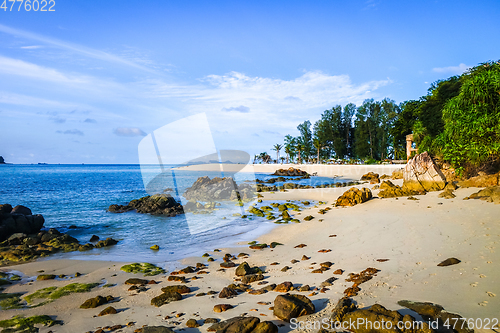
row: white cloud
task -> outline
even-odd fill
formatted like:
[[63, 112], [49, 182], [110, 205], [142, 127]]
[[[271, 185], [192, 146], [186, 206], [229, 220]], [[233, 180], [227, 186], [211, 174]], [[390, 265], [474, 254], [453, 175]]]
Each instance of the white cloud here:
[[84, 136], [84, 133], [81, 131], [77, 129], [72, 129], [74, 130], [59, 131], [61, 130], [56, 131], [56, 133], [68, 135], [75, 135]]
[[247, 113], [251, 110], [249, 109], [251, 108], [241, 105], [237, 107], [234, 107], [224, 108], [221, 110], [228, 112], [234, 112]]
[[28, 46], [22, 46], [19, 48], [24, 49], [36, 49], [43, 48], [43, 46], [39, 45], [32, 45]]
[[0, 24], [0, 31], [15, 36], [33, 40], [53, 46], [65, 50], [75, 52], [84, 56], [96, 59], [98, 59], [114, 63], [129, 66], [149, 72], [153, 72], [152, 70], [136, 63], [109, 53], [82, 46], [77, 44], [71, 43], [25, 31], [23, 30], [13, 28]]
[[433, 68], [433, 71], [439, 73], [445, 73], [455, 75], [459, 75], [465, 72], [470, 67], [462, 63], [457, 66], [453, 66], [443, 67]]
[[146, 133], [140, 129], [135, 127], [119, 127], [114, 130], [114, 134], [118, 135], [119, 136], [131, 137], [138, 136], [146, 136]]

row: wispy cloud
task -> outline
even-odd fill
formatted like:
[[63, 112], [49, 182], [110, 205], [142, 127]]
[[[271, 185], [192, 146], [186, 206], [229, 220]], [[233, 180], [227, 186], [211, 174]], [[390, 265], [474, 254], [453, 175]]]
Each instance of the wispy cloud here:
[[50, 45], [62, 49], [78, 53], [87, 57], [98, 59], [139, 69], [149, 72], [154, 72], [151, 69], [131, 61], [109, 53], [72, 43], [49, 37], [22, 30], [13, 28], [0, 24], [0, 31], [12, 35], [32, 40]]
[[459, 75], [463, 73], [469, 68], [471, 67], [462, 63], [457, 66], [453, 66], [443, 67], [433, 68], [433, 71], [439, 73], [445, 73], [455, 75]]
[[22, 46], [19, 48], [24, 49], [36, 49], [43, 48], [43, 46], [39, 45], [32, 45], [28, 46]]
[[61, 124], [66, 122], [66, 118], [56, 117], [51, 118], [49, 119], [55, 123], [60, 124]]
[[136, 127], [118, 127], [120, 128], [116, 128], [113, 133], [116, 135], [120, 136], [129, 137], [142, 136], [146, 136], [146, 133], [140, 129]]
[[77, 129], [73, 129], [73, 130], [60, 131], [56, 131], [56, 133], [68, 135], [73, 135], [84, 136], [84, 133], [81, 131]]
[[251, 110], [249, 109], [251, 108], [241, 105], [237, 107], [235, 107], [223, 108], [222, 110], [226, 112], [234, 112], [247, 113]]
[[97, 122], [96, 120], [91, 118], [88, 118], [86, 119], [82, 122], [89, 123], [97, 123]]
[[53, 107], [62, 108], [75, 107], [75, 104], [67, 103], [61, 101], [49, 100], [41, 98], [34, 97], [21, 94], [17, 94], [8, 92], [4, 92], [0, 91], [0, 103], [16, 105], [30, 106], [39, 107], [48, 107], [55, 108]]

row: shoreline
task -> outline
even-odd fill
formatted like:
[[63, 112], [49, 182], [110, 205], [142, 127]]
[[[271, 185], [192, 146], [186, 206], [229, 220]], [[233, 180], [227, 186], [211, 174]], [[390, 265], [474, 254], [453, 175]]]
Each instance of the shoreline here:
[[[289, 280], [296, 286], [307, 284], [314, 288], [327, 278], [334, 276], [338, 278], [325, 292], [310, 296], [313, 291], [297, 293], [310, 297], [318, 312], [300, 319], [316, 320], [328, 313], [342, 296], [345, 288], [352, 285], [344, 280], [350, 272], [358, 273], [371, 266], [381, 270], [372, 280], [361, 285], [361, 293], [353, 298], [361, 308], [378, 302], [391, 310], [398, 310], [418, 316], [396, 304], [400, 300], [427, 301], [440, 304], [448, 311], [457, 313], [466, 318], [493, 318], [500, 307], [500, 290], [495, 282], [499, 272], [495, 269], [500, 261], [500, 256], [496, 250], [500, 228], [497, 222], [500, 206], [479, 200], [461, 200], [479, 188], [456, 189], [456, 199], [438, 199], [438, 191], [419, 196], [417, 202], [405, 198], [376, 199], [377, 190], [372, 190], [375, 197], [366, 203], [346, 208], [336, 208], [331, 205], [348, 187], [338, 188], [298, 189], [273, 193], [263, 192], [263, 202], [278, 200], [324, 200], [328, 204], [291, 213], [302, 222], [278, 226], [255, 239], [261, 243], [279, 242], [284, 244], [273, 249], [251, 250], [245, 242], [222, 248], [220, 252], [207, 252], [217, 260], [211, 263], [200, 255], [179, 260], [180, 265], [209, 264], [208, 275], [189, 274], [190, 281], [187, 285], [194, 290], [182, 300], [156, 308], [150, 305], [150, 299], [161, 294], [160, 288], [175, 283], [167, 281], [168, 274], [150, 277], [160, 284], [148, 286], [147, 291], [136, 294], [127, 291], [124, 281], [131, 277], [143, 278], [142, 274], [132, 274], [119, 271], [124, 262], [107, 262], [95, 260], [76, 260], [52, 259], [1, 268], [0, 271], [17, 270], [35, 275], [42, 269], [48, 274], [74, 274], [78, 269], [83, 276], [69, 280], [36, 281], [31, 284], [16, 284], [7, 288], [6, 292], [32, 292], [44, 287], [65, 285], [70, 282], [88, 282], [116, 283], [114, 287], [104, 289], [100, 287], [87, 293], [70, 295], [38, 308], [0, 311], [0, 321], [18, 314], [28, 315], [41, 314], [53, 315], [64, 321], [64, 325], [41, 329], [40, 332], [72, 332], [76, 326], [81, 331], [94, 331], [99, 327], [136, 322], [135, 326], [123, 328], [122, 332], [132, 332], [143, 325], [160, 325], [184, 328], [186, 332], [205, 332], [210, 325], [206, 324], [198, 329], [186, 328], [186, 319], [214, 318], [227, 319], [244, 313], [282, 324], [267, 307], [256, 302], [272, 302], [279, 293], [269, 292], [258, 296], [244, 293], [230, 299], [206, 296], [194, 297], [197, 292], [217, 291], [234, 282], [234, 268], [218, 271], [225, 253], [236, 255], [241, 252], [249, 254], [248, 259], [235, 260], [236, 265], [246, 260], [251, 266], [259, 266], [265, 270], [265, 281], [278, 284]], [[110, 304], [120, 310], [118, 314], [93, 318], [105, 306], [87, 311], [77, 308], [88, 298], [108, 294], [119, 298], [119, 302]], [[401, 164], [369, 169], [361, 166], [350, 172], [355, 175], [366, 170], [389, 174], [380, 170], [393, 168], [400, 169]], [[333, 267], [321, 274], [312, 274], [310, 267], [317, 268], [323, 261], [332, 261]], [[436, 267], [438, 263], [451, 256], [462, 260], [460, 264], [447, 267]], [[234, 304], [235, 308], [222, 313], [213, 313], [213, 305], [222, 303]], [[173, 311], [185, 313], [183, 317], [166, 319]], [[327, 206], [333, 208], [322, 216], [318, 211]], [[344, 269], [343, 275], [333, 275], [335, 269]], [[288, 325], [279, 329], [279, 333], [291, 331]], [[301, 219], [310, 214], [315, 218], [306, 222]], [[353, 187], [374, 187], [367, 183]], [[330, 249], [329, 253], [318, 253], [322, 249]], [[285, 266], [291, 266], [287, 272], [280, 271]], [[294, 248], [301, 243], [308, 245], [302, 248]], [[311, 259], [301, 261], [303, 254]], [[251, 288], [261, 288], [255, 282]], [[390, 259], [384, 263], [376, 259]], [[337, 168], [332, 168], [329, 173], [335, 173]], [[193, 276], [203, 277], [194, 281]], [[274, 169], [277, 165], [265, 165]], [[292, 264], [293, 258], [300, 261]], [[277, 261], [280, 265], [269, 265]]]

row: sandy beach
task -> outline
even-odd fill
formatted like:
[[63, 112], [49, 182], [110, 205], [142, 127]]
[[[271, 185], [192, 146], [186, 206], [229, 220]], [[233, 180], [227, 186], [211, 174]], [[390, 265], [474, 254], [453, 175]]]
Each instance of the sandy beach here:
[[[7, 287], [3, 292], [29, 294], [42, 288], [65, 285], [73, 282], [102, 284], [88, 292], [68, 295], [40, 307], [0, 311], [0, 321], [18, 315], [28, 316], [45, 314], [63, 321], [64, 326], [40, 327], [40, 332], [94, 332], [103, 327], [133, 323], [117, 331], [122, 332], [133, 332], [144, 325], [171, 327], [174, 331], [195, 332], [206, 332], [210, 323], [196, 328], [186, 328], [186, 321], [192, 318], [203, 324], [203, 319], [210, 318], [226, 319], [245, 314], [284, 325], [279, 329], [279, 333], [292, 331], [288, 324], [275, 317], [269, 308], [279, 293], [273, 291], [258, 295], [243, 293], [229, 299], [221, 299], [216, 295], [194, 296], [200, 292], [218, 291], [235, 281], [235, 267], [219, 271], [223, 256], [227, 253], [237, 256], [240, 252], [247, 253], [249, 258], [234, 260], [237, 265], [245, 261], [264, 270], [265, 281], [269, 284], [290, 281], [296, 287], [308, 284], [312, 290], [299, 293], [310, 298], [317, 311], [302, 320], [318, 320], [328, 316], [350, 283], [345, 281], [349, 272], [357, 273], [371, 266], [380, 270], [371, 280], [360, 285], [361, 291], [353, 298], [360, 308], [379, 303], [389, 309], [411, 314], [418, 319], [417, 314], [396, 304], [400, 299], [441, 304], [447, 311], [460, 314], [464, 318], [499, 318], [500, 300], [499, 268], [500, 253], [497, 249], [500, 237], [500, 206], [480, 200], [462, 200], [479, 188], [458, 188], [453, 199], [438, 198], [439, 192], [430, 192], [425, 195], [417, 196], [418, 200], [409, 200], [405, 197], [384, 199], [377, 197], [378, 190], [367, 183], [355, 186], [372, 188], [374, 198], [365, 203], [350, 207], [334, 207], [335, 200], [349, 188], [293, 189], [285, 192], [263, 193], [263, 203], [278, 200], [319, 200], [327, 202], [298, 212], [289, 212], [302, 222], [276, 226], [271, 232], [256, 239], [259, 243], [279, 242], [284, 245], [252, 251], [246, 242], [208, 253], [216, 260], [211, 263], [201, 256], [182, 259], [181, 267], [203, 263], [208, 265], [208, 274], [185, 274], [191, 293], [183, 295], [183, 299], [157, 308], [149, 304], [152, 298], [161, 294], [161, 288], [179, 283], [167, 281], [170, 272], [146, 278], [158, 282], [147, 286], [144, 292], [129, 291], [124, 282], [131, 277], [144, 278], [141, 274], [121, 272], [120, 267], [127, 263], [49, 259], [8, 267], [0, 267], [1, 272], [20, 271], [27, 277], [36, 277], [42, 269], [44, 274], [64, 274], [72, 277], [46, 281], [23, 280]], [[370, 171], [390, 175], [402, 165], [293, 165], [311, 174], [315, 173], [319, 176], [359, 180], [362, 175]], [[96, 317], [107, 305], [92, 309], [79, 309], [85, 300], [98, 295], [115, 297], [116, 301], [109, 304], [118, 310], [118, 314]], [[273, 173], [277, 168], [287, 168], [292, 165], [247, 165], [241, 172]], [[438, 267], [438, 263], [450, 257], [458, 258], [461, 262], [457, 265]], [[224, 303], [234, 305], [233, 309], [220, 313], [214, 313], [213, 306]], [[320, 273], [311, 273], [327, 260], [333, 263], [330, 269]], [[321, 283], [331, 277], [337, 278], [326, 290], [319, 292]], [[225, 170], [240, 171], [240, 165], [226, 165]], [[337, 268], [344, 271], [342, 275], [332, 274]], [[320, 214], [319, 209], [332, 208], [325, 214]], [[252, 289], [266, 287], [253, 282]], [[189, 166], [193, 170], [200, 170], [205, 166]], [[308, 222], [302, 219], [309, 215], [315, 217]], [[103, 284], [115, 284], [108, 288], [102, 288]], [[402, 185], [402, 180], [394, 180], [395, 184]], [[286, 266], [292, 267], [285, 272], [281, 270]], [[73, 277], [76, 272], [82, 273], [80, 277]], [[305, 332], [317, 332], [317, 330], [301, 330]], [[297, 248], [300, 243], [307, 246]], [[389, 259], [381, 262], [376, 259]]]

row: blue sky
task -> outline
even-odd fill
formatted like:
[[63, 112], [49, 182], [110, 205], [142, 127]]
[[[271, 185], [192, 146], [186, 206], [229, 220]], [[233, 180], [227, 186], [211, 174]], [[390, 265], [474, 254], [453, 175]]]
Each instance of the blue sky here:
[[424, 96], [431, 82], [461, 73], [467, 68], [489, 60], [499, 60], [500, 5], [499, 1], [249, 1], [105, 1], [55, 0], [55, 12], [17, 11], [18, 2], [12, 11], [0, 11], [0, 154], [10, 163], [138, 163], [137, 146], [146, 134], [172, 122], [202, 112], [206, 113], [217, 149], [241, 149], [253, 154], [268, 151], [287, 134], [297, 135], [296, 125], [305, 120], [316, 121], [324, 110], [351, 102], [360, 105], [365, 98], [383, 99], [387, 97], [399, 102]]

